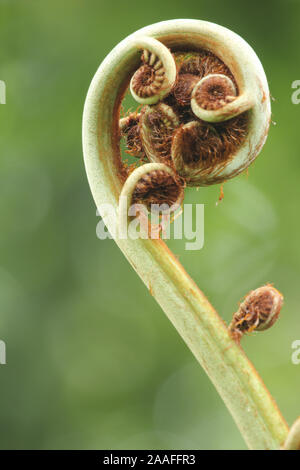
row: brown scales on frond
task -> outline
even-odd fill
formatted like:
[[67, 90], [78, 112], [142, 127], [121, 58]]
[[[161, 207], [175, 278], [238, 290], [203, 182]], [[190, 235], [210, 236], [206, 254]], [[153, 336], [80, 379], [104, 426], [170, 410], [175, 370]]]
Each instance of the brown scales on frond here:
[[[202, 126], [192, 126], [188, 128], [182, 127], [178, 132], [180, 136], [179, 143], [180, 141], [180, 152], [185, 163], [191, 167], [198, 166], [200, 160], [202, 164], [211, 164], [220, 151], [222, 143], [215, 131], [213, 126], [205, 124]], [[202, 169], [203, 165], [201, 165]]]
[[177, 100], [174, 91], [175, 93], [177, 82], [178, 84], [178, 78], [175, 83], [172, 91], [164, 100], [164, 102], [172, 108], [179, 118], [180, 124], [184, 124], [190, 122], [190, 121], [195, 119], [195, 117], [191, 109], [190, 104], [190, 100], [188, 101], [188, 105], [184, 105], [183, 103], [187, 96], [186, 95], [184, 91], [185, 96], [179, 96], [179, 101]]
[[209, 74], [222, 74], [227, 76], [232, 80], [234, 81], [234, 78], [231, 72], [227, 66], [217, 57], [212, 54], [213, 53], [208, 52], [205, 58], [202, 62], [200, 75], [203, 77]]
[[229, 120], [218, 123], [217, 122], [214, 126], [217, 132], [222, 140], [223, 146], [223, 150], [225, 155], [224, 159], [226, 160], [230, 154], [233, 154], [243, 143], [246, 137], [248, 129], [248, 112], [245, 112]]
[[172, 92], [176, 100], [180, 106], [187, 106], [190, 104], [191, 96], [193, 89], [199, 80], [199, 78], [195, 75], [186, 73], [179, 75], [173, 88]]
[[227, 66], [217, 57], [209, 51], [202, 50], [197, 52], [184, 54], [179, 52], [177, 62], [178, 62], [179, 74], [190, 74], [197, 75], [200, 79], [209, 74], [221, 74], [225, 75], [234, 80], [234, 78], [231, 72]]
[[248, 121], [246, 112], [230, 120], [215, 124], [210, 124], [203, 121], [199, 121], [200, 125], [187, 128], [182, 128], [178, 132], [182, 131], [181, 142], [181, 152], [184, 162], [192, 167], [198, 167], [202, 170], [213, 167], [227, 161], [231, 156], [243, 142], [247, 132], [247, 127]]
[[170, 207], [177, 202], [181, 202], [183, 194], [183, 187], [179, 180], [174, 178], [174, 177], [165, 171], [161, 170], [155, 170], [143, 176], [139, 181], [133, 193], [132, 202], [134, 204], [138, 203], [146, 205], [148, 209], [151, 209], [151, 204], [160, 204], [158, 205], [166, 204]]
[[145, 154], [140, 136], [139, 116], [135, 113], [131, 113], [131, 114], [122, 120], [127, 119], [121, 130], [121, 136], [126, 138], [126, 143], [127, 149], [126, 151], [129, 155], [140, 158], [143, 160], [148, 160]]

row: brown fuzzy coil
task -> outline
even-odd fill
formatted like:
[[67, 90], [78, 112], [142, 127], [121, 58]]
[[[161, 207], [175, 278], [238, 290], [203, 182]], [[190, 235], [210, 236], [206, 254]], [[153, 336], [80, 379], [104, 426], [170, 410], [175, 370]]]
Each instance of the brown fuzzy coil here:
[[155, 170], [144, 175], [138, 182], [132, 196], [132, 203], [134, 204], [138, 203], [146, 205], [149, 210], [151, 209], [151, 204], [160, 204], [158, 205], [167, 204], [170, 208], [173, 204], [182, 202], [183, 194], [183, 187], [180, 182], [167, 172], [162, 170]]
[[145, 50], [142, 56], [142, 60], [144, 64], [137, 70], [133, 76], [132, 81], [132, 89], [136, 94], [138, 96], [142, 98], [147, 98], [157, 94], [162, 87], [165, 79], [165, 71], [162, 63], [159, 58]]
[[172, 137], [175, 129], [179, 123], [177, 115], [173, 111], [173, 110], [164, 104], [160, 104], [143, 109], [147, 112], [145, 116], [142, 116], [141, 123], [142, 121], [141, 140], [144, 146], [145, 151], [151, 161], [159, 159], [159, 161], [166, 163], [170, 160]]
[[195, 94], [195, 99], [198, 105], [202, 108], [208, 110], [215, 110], [234, 100], [235, 98], [236, 92], [225, 77], [215, 75], [210, 78], [207, 78], [198, 88]]

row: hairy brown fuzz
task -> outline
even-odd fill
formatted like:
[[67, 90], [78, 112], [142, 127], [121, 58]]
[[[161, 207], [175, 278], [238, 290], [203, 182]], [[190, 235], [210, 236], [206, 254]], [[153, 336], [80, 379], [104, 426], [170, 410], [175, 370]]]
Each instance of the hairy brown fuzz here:
[[129, 155], [140, 158], [144, 160], [147, 160], [143, 147], [140, 135], [139, 116], [137, 113], [131, 113], [126, 117], [121, 120], [121, 126], [120, 133], [121, 131], [121, 136], [126, 138], [126, 145], [127, 149], [126, 151]]
[[174, 131], [179, 126], [179, 120], [178, 116], [171, 107], [163, 103], [159, 103], [158, 105], [145, 107], [143, 110], [140, 122], [142, 145], [150, 161], [158, 161], [166, 163], [170, 160], [172, 138]]
[[141, 178], [138, 183], [133, 193], [132, 202], [134, 204], [138, 203], [146, 205], [149, 210], [151, 210], [151, 205], [156, 204], [161, 205], [166, 204], [170, 207], [176, 203], [180, 204], [183, 198], [183, 187], [177, 179], [165, 171], [161, 170], [154, 170]]
[[192, 93], [195, 86], [198, 82], [200, 78], [195, 75], [191, 74], [183, 74], [179, 75], [175, 85], [173, 89], [173, 93], [175, 98], [177, 102], [180, 106], [188, 106], [190, 103]]
[[202, 171], [208, 171], [227, 162], [242, 143], [246, 135], [247, 129], [247, 115], [244, 113], [239, 116], [227, 121], [217, 124], [211, 124], [200, 121], [194, 121], [178, 129], [174, 137], [172, 149], [173, 158], [182, 158], [183, 162], [190, 167], [197, 168]]

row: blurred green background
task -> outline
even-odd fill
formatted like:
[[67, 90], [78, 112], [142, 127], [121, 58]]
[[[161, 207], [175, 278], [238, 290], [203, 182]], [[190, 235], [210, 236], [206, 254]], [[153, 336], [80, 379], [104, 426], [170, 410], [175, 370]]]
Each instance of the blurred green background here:
[[245, 339], [244, 346], [290, 424], [299, 414], [300, 367], [291, 363], [291, 342], [300, 338], [299, 307], [300, 300], [299, 279], [300, 257], [299, 241], [300, 107], [291, 103], [291, 82], [299, 78], [299, 30], [300, 4], [295, 0], [268, 1], [174, 0], [131, 1], [55, 0], [0, 0], [0, 77], [7, 85], [7, 104], [0, 106], [1, 132], [0, 180], [1, 248], [0, 277], [0, 338], [7, 344], [7, 365], [0, 366], [0, 445], [2, 449], [19, 448], [181, 449], [188, 448], [244, 449], [245, 445], [224, 405], [206, 376], [172, 326], [112, 240], [98, 241], [95, 232], [98, 220], [84, 170], [81, 145], [81, 122], [84, 99], [92, 77], [101, 61], [119, 41], [142, 26], [166, 19], [181, 18], [203, 19], [221, 24], [238, 33], [252, 45], [263, 63], [273, 97], [273, 120], [278, 124], [271, 127], [268, 140], [260, 156], [248, 173], [224, 184], [225, 199], [216, 207], [220, 186], [187, 191], [186, 202], [205, 202], [205, 247], [199, 252], [184, 251], [184, 242], [168, 242], [170, 246], [225, 320], [230, 321], [240, 299], [251, 289], [271, 280], [286, 296], [281, 319], [272, 329]]

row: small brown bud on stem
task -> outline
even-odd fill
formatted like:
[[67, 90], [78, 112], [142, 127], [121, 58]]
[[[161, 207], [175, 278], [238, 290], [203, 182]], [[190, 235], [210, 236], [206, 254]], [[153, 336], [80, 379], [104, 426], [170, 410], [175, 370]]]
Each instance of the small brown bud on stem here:
[[238, 342], [239, 342], [244, 333], [249, 333], [255, 330], [260, 331], [270, 328], [275, 323], [279, 316], [283, 301], [283, 296], [279, 291], [270, 285], [265, 285], [249, 293], [239, 307], [238, 311], [234, 314], [229, 330], [233, 338]]

